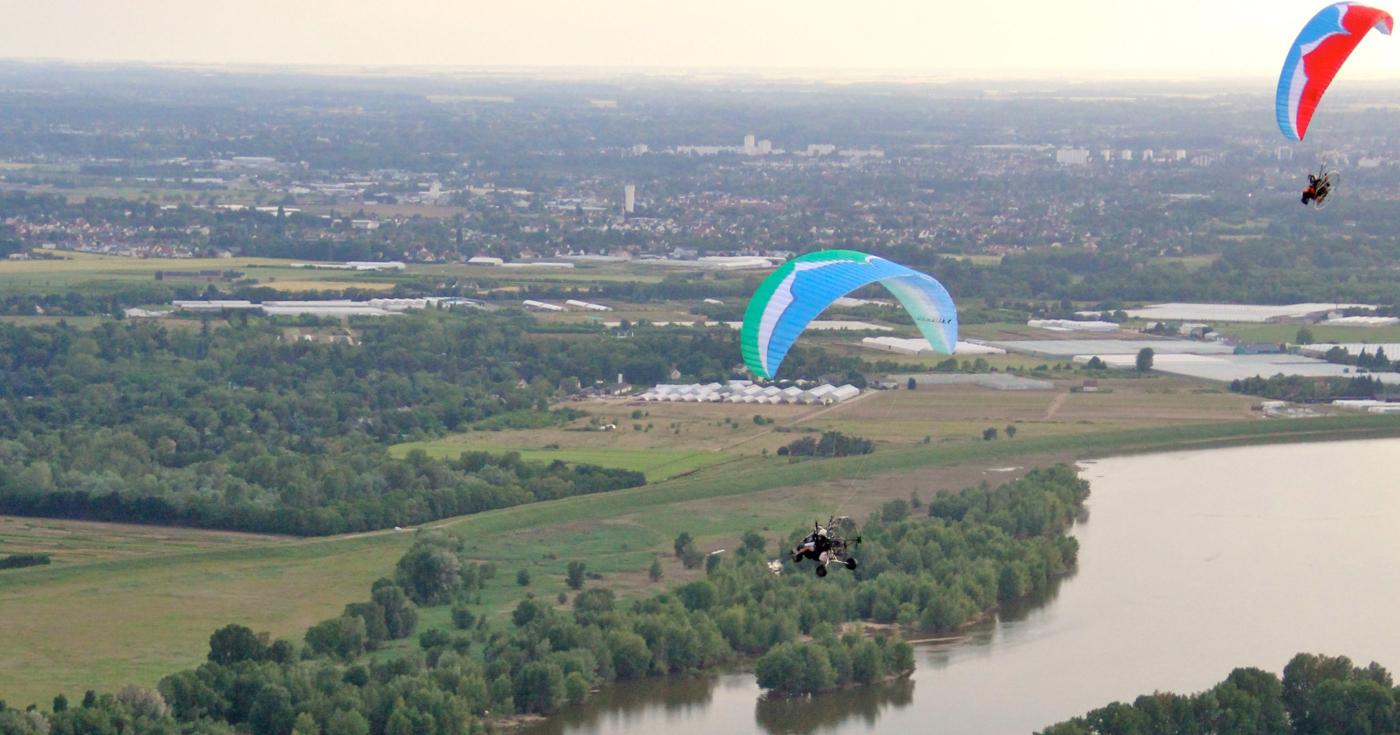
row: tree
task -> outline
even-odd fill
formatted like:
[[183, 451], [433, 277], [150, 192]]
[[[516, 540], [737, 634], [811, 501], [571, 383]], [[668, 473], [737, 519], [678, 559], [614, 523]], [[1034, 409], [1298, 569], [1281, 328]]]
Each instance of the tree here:
[[389, 639], [389, 634], [385, 619], [384, 610], [379, 604], [372, 602], [362, 602], [345, 605], [344, 615], [361, 619], [365, 623], [366, 633], [366, 645], [372, 651], [381, 643]]
[[692, 536], [687, 532], [682, 532], [675, 538], [674, 545], [675, 556], [678, 558], [682, 557], [687, 549], [692, 547], [694, 542]]
[[354, 658], [364, 651], [367, 640], [365, 622], [359, 617], [343, 616], [324, 621], [307, 630], [305, 640], [309, 649], [315, 654], [332, 656], [348, 661]]
[[1014, 439], [1018, 431], [1017, 427], [1014, 425], [1007, 425], [1004, 430], [1005, 434], [1008, 439]]
[[799, 663], [796, 652], [796, 643], [783, 643], [774, 647], [758, 659], [755, 665], [755, 673], [757, 682], [760, 687], [786, 693], [801, 693]]
[[271, 644], [267, 650], [267, 660], [282, 664], [287, 664], [296, 661], [298, 652], [296, 644], [289, 640], [283, 639], [278, 639]]
[[414, 601], [423, 605], [435, 605], [447, 602], [462, 583], [460, 560], [454, 552], [430, 540], [423, 539], [415, 542], [414, 546], [400, 559], [396, 567], [396, 579]]
[[118, 691], [115, 696], [117, 701], [124, 705], [133, 716], [146, 718], [154, 720], [165, 717], [169, 712], [169, 708], [163, 696], [159, 691], [135, 685], [127, 685]]
[[719, 596], [718, 590], [714, 583], [707, 580], [700, 580], [681, 586], [675, 590], [675, 595], [688, 610], [707, 610], [714, 606], [718, 600]]
[[583, 587], [585, 580], [585, 573], [586, 567], [584, 562], [575, 560], [568, 563], [566, 577], [566, 583], [571, 589], [578, 590]]
[[987, 427], [982, 433], [983, 440], [988, 441], [994, 440], [998, 438], [998, 430], [993, 427]]
[[581, 592], [574, 597], [573, 604], [575, 621], [581, 625], [593, 625], [598, 624], [610, 613], [614, 610], [615, 595], [611, 589], [594, 587]]
[[420, 648], [427, 650], [446, 645], [450, 642], [451, 638], [449, 634], [444, 630], [437, 628], [431, 628], [422, 632], [419, 636], [419, 642]]
[[786, 642], [777, 645], [757, 661], [755, 671], [759, 686], [788, 694], [804, 694], [828, 690], [836, 684], [835, 674], [823, 645]]
[[463, 630], [469, 630], [475, 625], [476, 617], [472, 610], [465, 605], [457, 605], [452, 608], [451, 613], [454, 627]]
[[1308, 327], [1304, 326], [1299, 328], [1295, 336], [1295, 343], [1301, 345], [1309, 345], [1314, 343], [1315, 339], [1312, 330]]
[[296, 713], [292, 706], [290, 696], [287, 690], [279, 685], [265, 686], [254, 698], [248, 714], [248, 721], [254, 733], [261, 735], [289, 735], [296, 720]]
[[363, 715], [354, 710], [338, 709], [330, 715], [327, 721], [326, 732], [338, 735], [369, 735], [370, 727], [368, 722]]
[[871, 684], [883, 678], [885, 674], [884, 658], [877, 644], [870, 640], [863, 640], [855, 645], [851, 658], [852, 679], [859, 684]]
[[611, 652], [613, 667], [618, 679], [625, 680], [643, 677], [648, 673], [651, 661], [651, 653], [644, 638], [633, 632], [621, 630], [612, 630], [607, 635], [607, 649]]
[[67, 697], [62, 693], [60, 693], [53, 698], [52, 710], [55, 714], [67, 711], [69, 703]]
[[766, 540], [757, 532], [750, 530], [743, 534], [741, 542], [741, 553], [748, 554], [757, 554], [762, 555], [766, 549]]
[[296, 716], [292, 730], [293, 735], [320, 735], [321, 731], [319, 726], [314, 717], [308, 712], [302, 712]]
[[512, 623], [519, 628], [525, 627], [538, 620], [548, 619], [553, 610], [545, 603], [532, 597], [520, 601], [512, 612]]
[[682, 564], [687, 569], [694, 569], [699, 567], [704, 564], [707, 557], [705, 553], [697, 549], [692, 545], [687, 548], [681, 557]]
[[907, 501], [896, 499], [885, 503], [881, 506], [880, 515], [882, 522], [889, 524], [896, 523], [905, 519], [909, 514], [910, 506]]
[[402, 588], [386, 579], [381, 579], [373, 586], [372, 601], [382, 609], [389, 639], [400, 639], [409, 637], [415, 631], [417, 620], [417, 610]]
[[587, 680], [581, 672], [575, 671], [567, 675], [564, 683], [567, 699], [570, 704], [580, 704], [586, 699], [589, 689], [589, 685]]
[[915, 377], [912, 376], [908, 378], [906, 388], [911, 391], [916, 390], [918, 385], [917, 381]]
[[648, 571], [649, 579], [653, 582], [659, 582], [663, 577], [663, 571], [659, 559], [654, 559]]
[[552, 714], [567, 700], [567, 693], [564, 673], [557, 664], [535, 661], [524, 665], [516, 676], [514, 684], [514, 695], [515, 705], [518, 711], [542, 714]]
[[524, 569], [520, 569], [517, 573], [516, 580], [517, 585], [522, 586], [529, 586], [531, 583], [531, 576], [528, 570]]
[[1153, 368], [1154, 352], [1152, 348], [1148, 347], [1144, 347], [1138, 353], [1136, 359], [1136, 370], [1139, 372], [1145, 372], [1149, 371]]
[[210, 638], [210, 650], [207, 659], [214, 663], [227, 665], [247, 660], [255, 661], [263, 659], [265, 652], [265, 644], [250, 628], [235, 624], [231, 624], [215, 631]]
[[1106, 363], [1098, 356], [1092, 356], [1085, 366], [1089, 370], [1105, 370], [1107, 367]]

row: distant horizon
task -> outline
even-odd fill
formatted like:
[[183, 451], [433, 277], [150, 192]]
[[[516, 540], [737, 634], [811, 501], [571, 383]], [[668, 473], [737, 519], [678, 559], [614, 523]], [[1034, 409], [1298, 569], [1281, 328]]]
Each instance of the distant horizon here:
[[[120, 3], [94, 3], [83, 0], [0, 0], [0, 47], [7, 58], [89, 63], [200, 64], [392, 69], [626, 70], [633, 72], [751, 73], [839, 79], [864, 76], [954, 80], [1015, 79], [1164, 80], [1275, 79], [1294, 36], [1326, 0], [1180, 0], [1168, 9], [1147, 0], [1129, 0], [1108, 4], [1093, 0], [1003, 0], [993, 11], [958, 0], [879, 0], [864, 5], [828, 0], [772, 0], [759, 4], [733, 0], [717, 0], [701, 5], [635, 0], [517, 0], [511, 4], [475, 0], [422, 0], [411, 7], [391, 10], [372, 0], [247, 0], [234, 6], [202, 0], [125, 0]], [[1376, 33], [1362, 42], [1339, 79], [1400, 79], [1400, 41]]]
[[[77, 59], [53, 57], [0, 56], [0, 64], [76, 68], [137, 68], [199, 72], [247, 72], [362, 77], [389, 75], [426, 79], [435, 77], [482, 76], [558, 79], [620, 80], [646, 78], [658, 81], [708, 81], [704, 78], [741, 78], [757, 82], [797, 81], [823, 83], [837, 86], [885, 83], [943, 85], [981, 83], [1085, 84], [1144, 83], [1184, 85], [1273, 85], [1276, 77], [1243, 72], [1193, 75], [1149, 69], [1123, 70], [1113, 74], [1074, 70], [1053, 72], [1029, 70], [925, 70], [894, 68], [749, 67], [625, 66], [470, 64], [369, 64], [280, 62], [222, 62], [190, 60], [110, 59]], [[1350, 83], [1368, 85], [1400, 81], [1400, 71], [1373, 74], [1353, 74]]]

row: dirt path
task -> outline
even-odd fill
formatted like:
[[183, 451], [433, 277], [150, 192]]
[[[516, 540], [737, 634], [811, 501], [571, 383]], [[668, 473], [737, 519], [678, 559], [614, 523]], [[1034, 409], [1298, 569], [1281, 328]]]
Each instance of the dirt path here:
[[1069, 391], [1058, 392], [1046, 409], [1044, 416], [1046, 420], [1052, 419], [1063, 405], [1069, 396]]

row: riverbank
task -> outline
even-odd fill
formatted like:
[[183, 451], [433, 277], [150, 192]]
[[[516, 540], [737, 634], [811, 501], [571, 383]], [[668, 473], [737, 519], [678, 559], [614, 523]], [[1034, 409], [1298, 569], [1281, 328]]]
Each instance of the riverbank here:
[[1235, 666], [1256, 666], [1273, 671], [1297, 649], [1344, 655], [1394, 668], [1400, 665], [1400, 636], [1377, 611], [1399, 610], [1400, 569], [1393, 564], [1393, 527], [1400, 518], [1400, 497], [1393, 492], [1392, 469], [1400, 441], [1360, 441], [1192, 450], [1100, 459], [1081, 470], [1093, 486], [1090, 520], [1074, 530], [1080, 545], [1079, 569], [1040, 605], [1009, 612], [957, 639], [918, 646], [917, 668], [907, 692], [838, 692], [753, 713], [762, 694], [750, 676], [724, 675], [699, 683], [651, 686], [615, 692], [532, 731], [529, 735], [636, 735], [663, 730], [673, 735], [722, 731], [730, 735], [764, 735], [820, 729], [833, 735], [923, 731], [934, 721], [945, 735], [1029, 733], [1115, 700], [1130, 701], [1142, 692], [1204, 690]]
[[[984, 479], [995, 484], [1017, 475], [1000, 470], [1119, 455], [1224, 446], [1400, 436], [1400, 416], [1348, 417], [1255, 421], [972, 443], [950, 446], [930, 445], [853, 458], [799, 461], [750, 458], [664, 483], [599, 495], [520, 506], [429, 524], [466, 537], [476, 556], [505, 570], [482, 591], [482, 610], [497, 619], [528, 592], [547, 599], [564, 591], [565, 559], [541, 558], [541, 545], [566, 536], [589, 567], [626, 597], [698, 578], [703, 572], [683, 569], [670, 553], [671, 542], [682, 530], [691, 533], [705, 549], [736, 548], [739, 534], [748, 529], [786, 529], [842, 508], [858, 514], [888, 500], [967, 486]], [[280, 636], [299, 638], [309, 625], [339, 613], [346, 602], [358, 599], [374, 580], [387, 574], [411, 541], [412, 534], [388, 530], [347, 536], [269, 542], [246, 548], [177, 549], [172, 553], [88, 560], [0, 572], [0, 613], [13, 624], [0, 627], [0, 647], [23, 653], [0, 660], [0, 696], [12, 702], [46, 701], [60, 690], [77, 697], [87, 688], [114, 690], [129, 682], [152, 686], [162, 676], [202, 661], [211, 630], [233, 621]], [[424, 628], [451, 626], [446, 608], [427, 608], [421, 617]], [[659, 556], [664, 566], [664, 580], [652, 584], [645, 570]], [[514, 583], [516, 567], [529, 570], [535, 581], [528, 589]]]

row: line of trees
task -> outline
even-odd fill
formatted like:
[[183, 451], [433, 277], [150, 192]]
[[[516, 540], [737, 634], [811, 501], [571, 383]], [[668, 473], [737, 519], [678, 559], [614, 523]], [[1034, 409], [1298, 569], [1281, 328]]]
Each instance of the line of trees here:
[[46, 565], [52, 562], [49, 554], [37, 553], [17, 553], [0, 557], [0, 570], [7, 569], [22, 568], [31, 566]]
[[1269, 399], [1293, 401], [1327, 401], [1337, 399], [1371, 399], [1385, 392], [1385, 384], [1367, 374], [1349, 378], [1337, 377], [1320, 378], [1299, 376], [1286, 376], [1281, 374], [1266, 378], [1259, 376], [1231, 381], [1230, 388], [1232, 392], [1254, 395]]
[[822, 432], [820, 439], [810, 436], [805, 436], [779, 448], [777, 452], [778, 456], [802, 456], [835, 457], [869, 454], [874, 451], [874, 443], [870, 439], [848, 435], [835, 431]]
[[1282, 676], [1256, 668], [1236, 668], [1223, 682], [1199, 694], [1185, 695], [1163, 692], [1140, 696], [1131, 703], [1117, 702], [1041, 731], [1043, 735], [1178, 735], [1182, 733], [1215, 733], [1219, 735], [1331, 735], [1396, 732], [1400, 727], [1400, 695], [1388, 671], [1374, 662], [1365, 667], [1355, 666], [1348, 658], [1299, 653], [1285, 667]]

